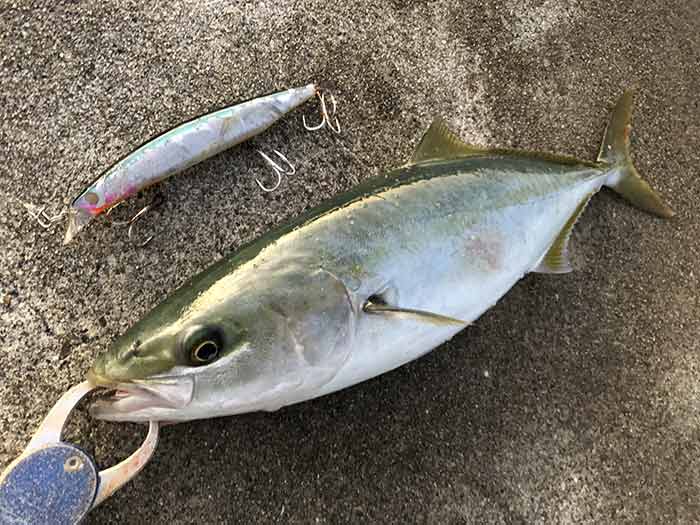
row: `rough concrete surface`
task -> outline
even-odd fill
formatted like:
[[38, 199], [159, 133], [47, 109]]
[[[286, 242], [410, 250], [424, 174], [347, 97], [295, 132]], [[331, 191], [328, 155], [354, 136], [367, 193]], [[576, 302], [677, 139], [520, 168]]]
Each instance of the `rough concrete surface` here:
[[[0, 1], [0, 467], [16, 457], [47, 410], [66, 388], [82, 380], [96, 353], [187, 278], [255, 236], [331, 196], [406, 160], [433, 116], [443, 115], [464, 138], [484, 143], [563, 152], [593, 159], [611, 106], [625, 85], [638, 88], [632, 151], [637, 167], [678, 212], [675, 221], [663, 221], [643, 214], [605, 189], [593, 200], [573, 235], [575, 273], [561, 276], [529, 275], [475, 324], [433, 353], [400, 369], [345, 391], [279, 411], [202, 421], [165, 428], [156, 457], [138, 478], [89, 516], [88, 523], [692, 523], [700, 522], [700, 303], [698, 298], [700, 237], [699, 119], [700, 5], [697, 1], [381, 1], [171, 1]], [[304, 132], [299, 115], [316, 116], [311, 103], [269, 132], [164, 183], [118, 211], [125, 218], [159, 192], [165, 203], [138, 225], [137, 236], [157, 235], [146, 249], [131, 246], [123, 229], [98, 221], [68, 247], [61, 246], [61, 228], [46, 232], [30, 219], [20, 202], [49, 203], [53, 212], [112, 162], [151, 136], [189, 118], [234, 102], [311, 81], [319, 82], [338, 96], [342, 135]], [[145, 433], [141, 426], [93, 422], [81, 405], [68, 433], [107, 466], [128, 455]], [[271, 194], [260, 192], [253, 178], [267, 173], [254, 148], [283, 150], [299, 169]]]

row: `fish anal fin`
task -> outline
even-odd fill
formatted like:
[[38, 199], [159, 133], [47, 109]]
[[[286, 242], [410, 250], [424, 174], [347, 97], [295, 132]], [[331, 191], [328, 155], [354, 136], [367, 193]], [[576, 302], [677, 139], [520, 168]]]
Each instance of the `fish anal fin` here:
[[454, 133], [450, 130], [445, 122], [442, 118], [439, 117], [434, 119], [428, 130], [424, 134], [411, 159], [411, 163], [416, 163], [439, 159], [448, 159], [465, 157], [483, 154], [487, 150], [483, 148], [465, 143]]
[[582, 214], [594, 193], [590, 193], [585, 196], [576, 208], [546, 253], [532, 271], [538, 273], [559, 274], [568, 273], [573, 270], [569, 257], [569, 250], [568, 246], [572, 230], [581, 214]]
[[428, 311], [396, 307], [384, 304], [367, 301], [363, 307], [363, 311], [368, 314], [374, 315], [393, 316], [398, 318], [409, 319], [438, 326], [466, 326], [468, 323], [462, 320]]

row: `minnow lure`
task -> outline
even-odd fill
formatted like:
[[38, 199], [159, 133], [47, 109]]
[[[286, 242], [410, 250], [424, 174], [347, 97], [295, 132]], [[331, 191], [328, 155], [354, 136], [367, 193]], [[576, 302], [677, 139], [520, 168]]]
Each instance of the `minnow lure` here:
[[593, 195], [606, 185], [638, 207], [665, 218], [674, 214], [636, 171], [629, 156], [630, 93], [624, 93], [614, 112], [595, 163], [541, 153], [481, 148], [462, 143], [438, 118], [426, 132], [410, 163], [381, 177], [368, 179], [352, 191], [267, 234], [194, 277], [115, 341], [110, 351], [98, 357], [88, 376], [91, 384], [118, 389], [116, 397], [93, 405], [92, 414], [103, 419], [138, 421], [158, 420], [177, 421], [275, 409], [349, 387], [420, 357], [453, 336], [488, 310], [527, 272], [562, 273], [571, 270], [566, 250], [571, 230]]
[[314, 96], [318, 90], [313, 83], [303, 87], [295, 88], [250, 100], [197, 118], [171, 129], [146, 143], [113, 165], [82, 192], [70, 205], [68, 224], [63, 244], [69, 243], [75, 235], [93, 219], [134, 194], [250, 138], [261, 133], [289, 112]]

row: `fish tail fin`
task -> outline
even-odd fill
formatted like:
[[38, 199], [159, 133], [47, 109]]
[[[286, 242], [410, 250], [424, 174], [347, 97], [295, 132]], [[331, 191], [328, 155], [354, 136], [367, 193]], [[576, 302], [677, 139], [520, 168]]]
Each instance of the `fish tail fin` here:
[[608, 124], [597, 160], [606, 163], [610, 166], [610, 171], [605, 184], [638, 208], [660, 217], [669, 218], [675, 216], [673, 211], [638, 173], [633, 164], [629, 150], [629, 142], [631, 127], [630, 121], [632, 112], [633, 94], [632, 90], [626, 90], [618, 101]]

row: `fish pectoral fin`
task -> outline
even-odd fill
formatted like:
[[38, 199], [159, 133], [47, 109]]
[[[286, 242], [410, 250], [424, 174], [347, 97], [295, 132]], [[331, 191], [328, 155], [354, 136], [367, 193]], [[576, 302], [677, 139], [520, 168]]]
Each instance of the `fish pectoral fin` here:
[[466, 326], [468, 323], [462, 320], [432, 312], [414, 309], [410, 309], [391, 306], [386, 304], [380, 304], [369, 301], [363, 307], [363, 312], [374, 315], [391, 315], [406, 319], [410, 319], [418, 321], [440, 326]]
[[487, 149], [465, 143], [454, 133], [448, 128], [446, 123], [442, 118], [438, 117], [432, 123], [425, 133], [416, 149], [410, 162], [412, 164], [438, 159], [448, 159], [459, 158], [484, 154]]
[[532, 271], [538, 273], [559, 274], [571, 272], [573, 269], [570, 263], [568, 246], [572, 230], [594, 193], [589, 193], [584, 197], [566, 223], [546, 253]]

